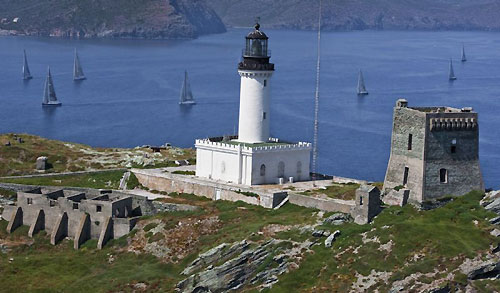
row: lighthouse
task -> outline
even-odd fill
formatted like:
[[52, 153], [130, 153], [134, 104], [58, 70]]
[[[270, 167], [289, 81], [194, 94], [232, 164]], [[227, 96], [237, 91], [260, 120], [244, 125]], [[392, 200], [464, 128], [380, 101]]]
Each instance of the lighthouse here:
[[[266, 184], [282, 184], [286, 182], [305, 181], [310, 179], [310, 162], [311, 144], [307, 142], [286, 142], [275, 137], [270, 138], [270, 131], [271, 79], [274, 73], [274, 64], [270, 63], [270, 51], [268, 47], [268, 36], [260, 30], [260, 26], [257, 22], [252, 31], [246, 35], [245, 44], [242, 53], [242, 60], [238, 65], [238, 71], [241, 80], [238, 135], [213, 137], [196, 140], [195, 145], [197, 154], [196, 177], [212, 180], [218, 187], [222, 184], [235, 184], [248, 186]], [[218, 193], [216, 188], [214, 194]]]
[[268, 48], [268, 38], [266, 34], [260, 30], [260, 25], [257, 23], [254, 30], [246, 36], [246, 45], [242, 53], [243, 61], [238, 64], [238, 72], [241, 78], [240, 98], [239, 121], [238, 141], [246, 143], [264, 143], [268, 141], [270, 137], [270, 120], [271, 78], [274, 72], [274, 64], [270, 63], [270, 51]]

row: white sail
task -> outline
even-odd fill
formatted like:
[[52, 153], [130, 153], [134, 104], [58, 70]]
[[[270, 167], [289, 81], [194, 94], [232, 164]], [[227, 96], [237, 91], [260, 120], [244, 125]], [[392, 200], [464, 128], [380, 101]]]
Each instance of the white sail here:
[[73, 78], [75, 81], [80, 80], [85, 80], [86, 78], [83, 72], [82, 66], [81, 66], [78, 54], [76, 48], [75, 50], [74, 63]]
[[191, 89], [188, 79], [188, 75], [186, 70], [185, 72], [185, 75], [181, 90], [180, 99], [179, 105], [180, 104], [195, 104], [195, 103]]
[[451, 80], [452, 81], [457, 79], [457, 77], [456, 77], [454, 72], [453, 63], [452, 59], [450, 59], [449, 74], [449, 80]]
[[26, 53], [25, 49], [24, 52], [24, 61], [22, 70], [23, 72], [23, 78], [24, 80], [28, 80], [33, 78], [30, 72], [30, 70], [28, 64]]
[[467, 60], [465, 52], [465, 47], [463, 44], [462, 49], [462, 55], [461, 60], [462, 62], [466, 62]]
[[358, 84], [357, 89], [358, 95], [368, 95], [368, 92], [366, 88], [362, 71], [360, 69], [358, 79]]
[[49, 66], [47, 77], [45, 83], [42, 105], [47, 106], [60, 106], [62, 103], [58, 101], [55, 91], [53, 80], [51, 74], [50, 68]]

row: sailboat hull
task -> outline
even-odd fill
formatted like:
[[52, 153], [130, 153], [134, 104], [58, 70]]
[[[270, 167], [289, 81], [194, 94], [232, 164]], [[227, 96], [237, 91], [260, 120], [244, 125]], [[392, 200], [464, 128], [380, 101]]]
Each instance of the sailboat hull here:
[[76, 81], [81, 81], [86, 80], [86, 77], [74, 77], [73, 80]]
[[46, 106], [53, 107], [62, 106], [62, 103], [61, 102], [58, 102], [54, 103], [42, 103], [42, 106]]
[[362, 96], [369, 95], [369, 93], [367, 92], [358, 92], [358, 96]]
[[31, 76], [26, 76], [22, 78], [24, 79], [22, 80], [30, 80], [34, 78]]
[[183, 102], [179, 102], [179, 105], [194, 105], [197, 103], [193, 101], [185, 101]]

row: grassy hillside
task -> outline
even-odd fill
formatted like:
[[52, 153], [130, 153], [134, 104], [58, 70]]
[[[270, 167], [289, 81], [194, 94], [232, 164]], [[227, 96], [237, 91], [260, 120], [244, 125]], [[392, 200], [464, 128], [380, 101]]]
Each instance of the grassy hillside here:
[[[500, 2], [493, 0], [398, 0], [323, 0], [323, 27], [327, 30], [362, 30], [367, 29], [430, 30], [500, 30]], [[230, 0], [205, 0], [221, 17], [226, 24], [232, 26], [252, 26], [255, 16], [260, 16], [262, 24], [266, 27], [301, 29], [312, 29], [317, 27], [318, 11], [319, 0], [310, 1], [290, 0], [258, 0], [254, 1]]]
[[[145, 0], [141, 1], [133, 0], [28, 0], [21, 1], [0, 0], [0, 19], [6, 18], [0, 25], [0, 29], [15, 31], [20, 34], [49, 36], [82, 37], [123, 37], [146, 38], [192, 38], [203, 34], [224, 32], [225, 28], [218, 16], [212, 10], [201, 1], [179, 0]], [[17, 23], [13, 22], [13, 18], [19, 18]]]
[[[171, 194], [170, 202], [192, 204], [201, 207], [199, 211], [166, 213], [141, 219], [136, 230], [128, 236], [112, 242], [101, 251], [95, 249], [95, 241], [88, 242], [78, 251], [73, 251], [71, 240], [65, 240], [55, 248], [48, 244], [48, 236], [44, 233], [36, 236], [34, 241], [27, 238], [27, 227], [20, 228], [12, 236], [5, 233], [6, 221], [0, 221], [0, 243], [6, 243], [9, 251], [0, 254], [0, 281], [4, 291], [44, 291], [99, 292], [144, 290], [150, 292], [172, 291], [176, 284], [184, 278], [180, 273], [198, 254], [218, 245], [246, 239], [255, 245], [259, 245], [272, 238], [279, 240], [281, 247], [293, 248], [302, 243], [312, 243], [299, 251], [301, 255], [289, 272], [279, 276], [279, 281], [268, 292], [323, 292], [372, 291], [387, 292], [392, 288], [398, 288], [406, 292], [425, 292], [438, 287], [463, 288], [467, 286], [480, 292], [491, 292], [500, 290], [500, 281], [487, 279], [471, 281], [461, 272], [461, 265], [475, 259], [486, 259], [491, 257], [490, 248], [500, 242], [488, 233], [493, 227], [486, 221], [495, 215], [484, 210], [479, 204], [482, 194], [471, 193], [439, 209], [431, 211], [419, 211], [410, 206], [386, 208], [375, 220], [373, 224], [361, 226], [349, 223], [339, 226], [321, 225], [322, 219], [329, 215], [289, 204], [278, 210], [267, 210], [260, 207], [247, 205], [240, 202], [210, 201], [190, 195]], [[329, 249], [323, 245], [323, 238], [318, 239], [311, 236], [311, 229], [340, 230], [340, 236]], [[243, 291], [252, 291], [260, 284], [246, 284]]]
[[[194, 159], [194, 150], [188, 149], [169, 148], [158, 153], [154, 153], [149, 149], [138, 148], [132, 149], [102, 148], [93, 148], [85, 145], [46, 139], [36, 136], [24, 134], [20, 135], [8, 134], [0, 135], [0, 176], [12, 176], [19, 175], [36, 174], [35, 165], [37, 157], [46, 156], [49, 162], [52, 166], [47, 172], [81, 171], [88, 170], [131, 167], [163, 167], [173, 165], [173, 160], [182, 159]], [[15, 137], [23, 139], [23, 143], [20, 143]], [[8, 142], [12, 143], [9, 147], [4, 145]]]

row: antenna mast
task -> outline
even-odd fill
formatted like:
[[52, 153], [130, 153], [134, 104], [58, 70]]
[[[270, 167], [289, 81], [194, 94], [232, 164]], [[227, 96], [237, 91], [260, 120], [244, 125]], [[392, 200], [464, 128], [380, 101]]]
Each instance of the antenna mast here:
[[313, 146], [312, 169], [312, 175], [313, 185], [315, 186], [316, 175], [317, 169], [318, 147], [317, 148], [318, 140], [318, 133], [319, 125], [318, 118], [319, 110], [319, 106], [320, 74], [321, 40], [321, 30], [322, 8], [322, 0], [319, 0], [318, 30], [317, 45], [317, 57], [316, 80], [315, 96], [314, 115], [314, 131]]

